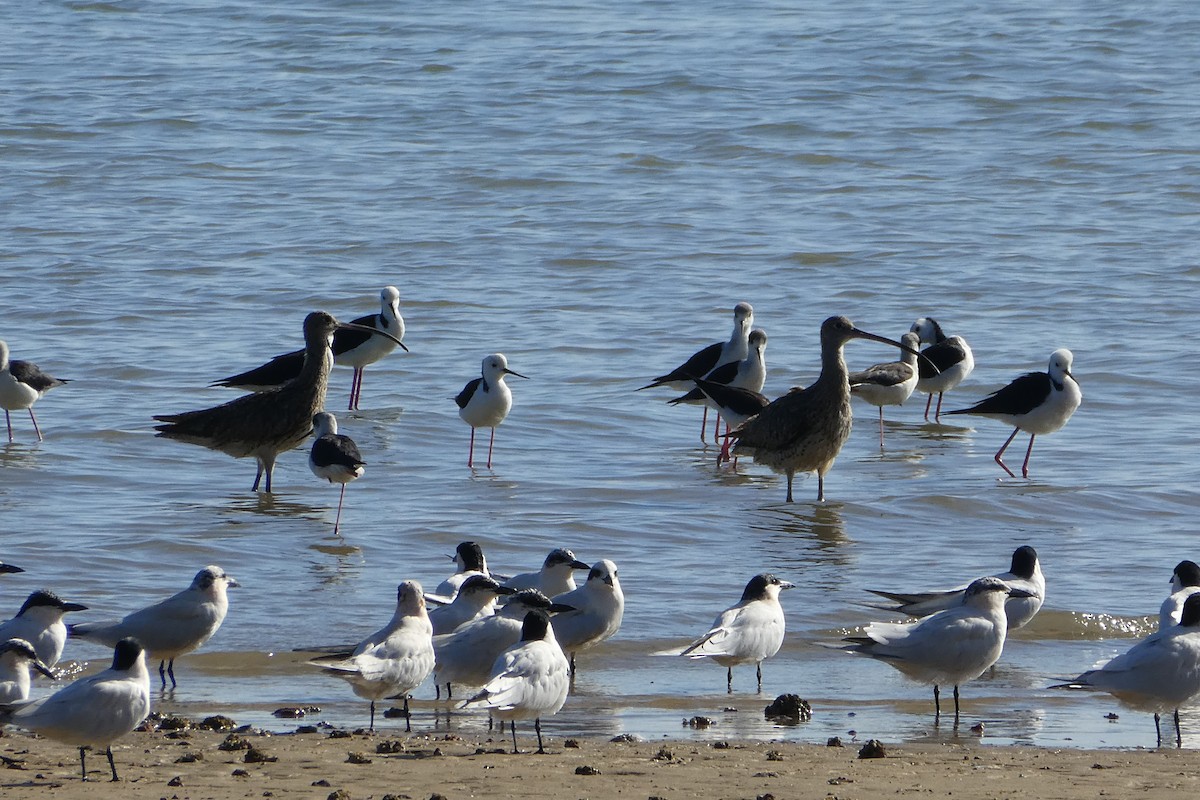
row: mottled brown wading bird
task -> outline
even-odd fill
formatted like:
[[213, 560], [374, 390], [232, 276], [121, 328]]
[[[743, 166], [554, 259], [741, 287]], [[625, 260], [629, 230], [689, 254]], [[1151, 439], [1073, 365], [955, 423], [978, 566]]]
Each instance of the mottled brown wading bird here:
[[859, 338], [887, 343], [911, 353], [916, 352], [896, 341], [857, 329], [845, 316], [833, 316], [823, 322], [820, 333], [822, 369], [817, 381], [805, 389], [796, 389], [778, 398], [731, 434], [736, 441], [734, 456], [751, 455], [753, 460], [787, 476], [787, 502], [793, 502], [793, 479], [796, 472], [816, 472], [818, 476], [818, 502], [824, 501], [823, 480], [850, 434], [852, 418], [848, 372], [843, 356], [843, 346], [852, 339]]
[[273, 390], [247, 395], [213, 408], [153, 417], [166, 424], [156, 426], [158, 436], [201, 445], [227, 454], [235, 458], [254, 457], [259, 464], [252, 490], [257, 491], [265, 472], [265, 491], [270, 494], [273, 468], [278, 454], [294, 448], [306, 440], [312, 431], [312, 417], [324, 407], [332, 356], [330, 345], [334, 331], [341, 328], [361, 329], [400, 342], [387, 332], [350, 323], [340, 323], [327, 312], [311, 312], [304, 320], [305, 354], [303, 367], [297, 377]]

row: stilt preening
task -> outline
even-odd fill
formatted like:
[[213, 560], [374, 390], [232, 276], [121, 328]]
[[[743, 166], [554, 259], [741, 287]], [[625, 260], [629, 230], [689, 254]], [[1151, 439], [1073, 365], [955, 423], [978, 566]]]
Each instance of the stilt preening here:
[[929, 421], [929, 413], [934, 394], [939, 395], [934, 422], [940, 422], [940, 411], [943, 394], [959, 385], [974, 369], [973, 354], [969, 346], [961, 336], [946, 337], [937, 321], [928, 317], [922, 317], [914, 322], [909, 331], [918, 335], [922, 343], [930, 344], [920, 353], [925, 357], [918, 364], [919, 377], [916, 390], [928, 394], [924, 417], [925, 421]]
[[1029, 594], [1026, 590], [1013, 588], [996, 577], [977, 578], [966, 590], [960, 605], [913, 622], [905, 623], [872, 622], [864, 628], [865, 637], [847, 637], [841, 649], [882, 660], [914, 680], [934, 684], [935, 722], [940, 721], [940, 685], [954, 685], [955, 727], [960, 720], [959, 685], [982, 675], [1001, 657], [1008, 627], [1004, 606], [1009, 596], [1022, 597]]
[[303, 368], [297, 377], [272, 390], [244, 396], [213, 408], [153, 417], [166, 424], [156, 426], [158, 436], [200, 445], [223, 452], [235, 458], [254, 457], [258, 467], [252, 491], [257, 491], [265, 473], [265, 492], [272, 492], [272, 472], [278, 455], [300, 445], [312, 431], [312, 417], [324, 407], [331, 361], [330, 340], [336, 330], [343, 327], [366, 330], [375, 335], [398, 340], [389, 333], [348, 323], [340, 323], [326, 312], [312, 312], [303, 321], [306, 346]]
[[129, 733], [146, 718], [150, 710], [149, 675], [141, 645], [135, 639], [127, 638], [117, 642], [111, 667], [99, 673], [78, 679], [54, 694], [23, 704], [0, 709], [0, 724], [11, 724], [63, 743], [79, 747], [82, 780], [87, 781], [85, 750], [89, 747], [104, 747], [114, 782], [119, 780], [111, 749], [111, 742]]
[[[704, 379], [696, 379], [695, 384], [718, 414], [726, 423], [727, 429], [734, 430], [759, 413], [771, 403], [768, 399], [757, 391], [713, 383]], [[718, 466], [721, 462], [730, 460], [731, 436], [727, 431], [718, 459]]]
[[916, 333], [908, 332], [901, 337], [901, 343], [910, 350], [903, 351], [901, 361], [877, 364], [859, 372], [851, 373], [848, 378], [852, 394], [879, 408], [879, 433], [880, 449], [884, 449], [883, 406], [888, 405], [901, 405], [911, 396], [918, 383], [917, 350], [920, 341]]
[[315, 440], [310, 452], [309, 466], [314, 475], [340, 485], [339, 502], [335, 523], [334, 534], [339, 534], [341, 515], [346, 485], [364, 474], [365, 463], [356, 444], [350, 437], [338, 433], [338, 424], [333, 414], [326, 412], [319, 412], [313, 416], [313, 423]]
[[511, 392], [505, 381], [505, 376], [527, 377], [508, 368], [506, 356], [497, 353], [485, 357], [482, 362], [482, 375], [468, 383], [455, 398], [460, 417], [472, 428], [467, 466], [473, 466], [473, 449], [476, 428], [491, 428], [486, 467], [491, 469], [495, 432], [495, 428], [507, 417], [512, 405]]
[[555, 633], [546, 611], [535, 609], [527, 612], [522, 623], [521, 640], [507, 649], [495, 660], [489, 681], [478, 694], [461, 704], [461, 708], [486, 708], [496, 719], [510, 721], [514, 752], [518, 752], [515, 730], [516, 719], [534, 719], [538, 742], [538, 753], [545, 753], [540, 727], [540, 717], [556, 714], [564, 704], [570, 688], [569, 666], [563, 650], [555, 638]]
[[46, 374], [34, 363], [23, 360], [11, 360], [8, 345], [0, 339], [0, 408], [4, 408], [9, 442], [14, 441], [10, 412], [27, 408], [39, 442], [43, 439], [33, 409], [34, 403], [52, 389], [66, 384], [69, 379], [59, 379]]
[[709, 658], [716, 663], [727, 667], [727, 692], [732, 693], [732, 666], [754, 662], [758, 679], [757, 690], [762, 691], [761, 665], [764, 660], [775, 655], [782, 645], [785, 629], [783, 609], [779, 602], [780, 590], [794, 588], [794, 584], [783, 581], [768, 572], [753, 577], [745, 587], [740, 601], [720, 614], [707, 632], [687, 646], [679, 655], [694, 658]]
[[882, 342], [907, 350], [905, 346], [892, 340], [857, 329], [845, 316], [835, 316], [825, 320], [821, 327], [821, 373], [815, 382], [806, 389], [792, 391], [775, 400], [758, 414], [730, 433], [735, 440], [733, 455], [752, 455], [755, 461], [787, 476], [787, 502], [793, 502], [792, 486], [795, 473], [815, 471], [818, 476], [818, 502], [824, 501], [824, 479], [849, 435], [852, 423], [848, 374], [843, 355], [843, 346], [852, 339], [859, 338]]
[[1017, 477], [1001, 458], [1019, 431], [1030, 433], [1029, 443], [1021, 471], [1023, 477], [1028, 478], [1031, 452], [1036, 435], [1052, 433], [1063, 427], [1081, 403], [1082, 395], [1080, 388], [1071, 371], [1074, 356], [1068, 349], [1059, 349], [1050, 355], [1048, 372], [1027, 372], [970, 408], [951, 411], [948, 414], [966, 414], [990, 417], [1014, 426], [1014, 430], [994, 457], [995, 462], [1011, 477]]
[[[754, 329], [750, 334], [748, 342], [748, 354], [744, 359], [724, 364], [714, 369], [701, 378], [712, 383], [759, 393], [765, 384], [766, 374], [765, 349], [768, 337], [762, 329]], [[719, 408], [695, 385], [685, 394], [667, 402], [671, 405], [686, 404], [703, 404], [719, 413]], [[714, 444], [719, 437], [719, 422], [714, 434]], [[726, 419], [726, 438], [730, 429], [729, 423]], [[721, 449], [727, 456], [727, 446]]]
[[[352, 320], [353, 324], [389, 334], [393, 339], [372, 335], [360, 329], [340, 328], [334, 333], [332, 348], [335, 365], [352, 367], [354, 371], [348, 410], [358, 410], [364, 368], [388, 355], [398, 346], [407, 352], [408, 348], [402, 342], [405, 332], [405, 325], [399, 310], [399, 291], [393, 286], [387, 286], [381, 292], [381, 313], [363, 316]], [[216, 381], [211, 385], [242, 389], [254, 392], [269, 391], [297, 377], [302, 370], [305, 351], [301, 349], [278, 356], [259, 367]]]
[[1093, 689], [1108, 692], [1123, 704], [1138, 710], [1154, 712], [1158, 747], [1162, 746], [1160, 714], [1173, 710], [1177, 746], [1182, 747], [1178, 708], [1187, 704], [1200, 693], [1200, 594], [1194, 594], [1185, 599], [1179, 623], [1152, 634], [1099, 668], [1088, 671], [1064, 683], [1050, 688]]
[[[741, 302], [734, 307], [734, 328], [728, 341], [714, 343], [693, 354], [688, 360], [673, 370], [657, 377], [650, 383], [641, 387], [636, 391], [663, 385], [667, 385], [678, 390], [689, 390], [693, 379], [707, 376], [716, 369], [726, 364], [739, 362], [746, 358], [749, 352], [749, 336], [753, 326], [753, 309], [749, 303]], [[701, 441], [705, 442], [708, 406], [704, 408], [701, 431]]]

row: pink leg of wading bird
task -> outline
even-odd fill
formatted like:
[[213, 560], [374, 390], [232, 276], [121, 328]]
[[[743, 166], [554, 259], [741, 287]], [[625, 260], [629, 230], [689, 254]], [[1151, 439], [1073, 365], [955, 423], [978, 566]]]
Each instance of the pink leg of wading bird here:
[[336, 536], [339, 533], [340, 523], [340, 517], [342, 510], [344, 496], [346, 488], [346, 484], [342, 483], [339, 498], [339, 504], [335, 520], [335, 525], [334, 532]]
[[491, 434], [489, 440], [488, 456], [486, 465], [489, 470], [492, 466], [492, 457], [495, 432], [495, 426], [491, 430]]
[[707, 406], [705, 406], [703, 411], [701, 431], [701, 442], [707, 444], [706, 436], [707, 418]]

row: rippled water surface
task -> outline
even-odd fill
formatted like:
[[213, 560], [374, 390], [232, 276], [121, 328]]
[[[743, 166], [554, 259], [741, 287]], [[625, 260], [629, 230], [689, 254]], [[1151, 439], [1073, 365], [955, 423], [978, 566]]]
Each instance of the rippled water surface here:
[[[16, 442], [0, 447], [0, 557], [29, 570], [0, 584], [7, 609], [40, 585], [92, 606], [83, 616], [118, 614], [183, 587], [201, 565], [219, 563], [242, 582], [225, 625], [203, 653], [180, 660], [181, 687], [162, 706], [197, 712], [226, 706], [242, 720], [287, 727], [268, 713], [281, 705], [321, 705], [323, 719], [358, 725], [366, 711], [343, 684], [312, 673], [292, 648], [355, 639], [386, 621], [399, 579], [441, 580], [456, 542], [475, 538], [500, 571], [532, 570], [553, 546], [618, 562], [629, 605], [619, 637], [582, 659], [576, 694], [548, 727], [556, 734], [790, 738], [955, 736], [933, 730], [929, 691], [883, 665], [819, 648], [872, 618], [863, 587], [933, 589], [1005, 569], [1014, 546], [1034, 544], [1049, 578], [1047, 610], [1011, 642], [995, 672], [963, 687], [966, 720], [986, 722], [985, 741], [1123, 747], [1153, 744], [1152, 720], [1101, 697], [1049, 692], [1043, 688], [1127, 647], [1159, 605], [1175, 562], [1198, 555], [1194, 343], [1198, 282], [1200, 10], [1186, 4], [1085, 4], [769, 3], [450, 4], [196, 2], [172, 5], [132, 2], [17, 2], [0, 9], [0, 334], [14, 353], [72, 381], [36, 405], [46, 440], [37, 443], [24, 413], [13, 414]], [[632, 391], [730, 330], [730, 308], [744, 299], [768, 334], [769, 396], [815, 379], [819, 322], [841, 312], [866, 329], [897, 338], [917, 316], [932, 315], [973, 344], [978, 369], [946, 403], [959, 408], [1070, 347], [1085, 404], [1062, 432], [1037, 440], [1030, 480], [1005, 480], [991, 458], [1010, 430], [989, 420], [924, 425], [919, 400], [889, 411], [884, 451], [866, 405], [817, 505], [814, 479], [798, 480], [796, 504], [783, 504], [783, 479], [752, 463], [716, 470], [714, 449], [698, 442], [698, 409], [667, 407], [668, 391]], [[310, 475], [303, 450], [282, 456], [273, 497], [250, 493], [253, 464], [153, 436], [151, 415], [214, 405], [235, 395], [207, 384], [297, 346], [303, 314], [319, 307], [346, 319], [373, 311], [384, 285], [400, 287], [410, 349], [367, 369], [361, 411], [339, 416], [370, 465], [348, 492], [341, 538], [331, 534], [337, 490]], [[648, 656], [697, 634], [764, 569], [800, 585], [784, 597], [790, 638], [766, 670], [764, 698], [747, 693], [753, 670], [740, 669], [730, 698], [721, 668]], [[451, 398], [495, 350], [523, 375], [491, 469], [466, 468], [467, 431]], [[788, 730], [769, 727], [759, 709], [784, 690], [812, 701], [814, 722]], [[418, 725], [478, 726], [478, 718], [447, 713], [427, 685], [418, 691]], [[895, 358], [885, 346], [853, 341], [846, 350], [852, 367]], [[351, 373], [335, 369], [328, 407], [344, 409]], [[699, 713], [719, 721], [698, 734], [678, 723]], [[1200, 717], [1184, 713], [1188, 744], [1200, 745]], [[104, 659], [100, 649], [72, 645], [68, 658]]]

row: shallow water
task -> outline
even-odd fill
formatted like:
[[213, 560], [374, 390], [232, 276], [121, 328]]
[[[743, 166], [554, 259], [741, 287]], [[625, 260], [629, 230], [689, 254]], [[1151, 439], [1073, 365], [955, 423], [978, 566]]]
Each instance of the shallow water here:
[[[39, 585], [113, 615], [180, 589], [203, 564], [218, 563], [241, 580], [228, 621], [204, 652], [180, 661], [181, 688], [163, 705], [192, 711], [231, 706], [242, 720], [286, 728], [269, 713], [281, 705], [318, 705], [331, 722], [361, 723], [365, 705], [289, 655], [294, 647], [355, 639], [383, 623], [402, 578], [437, 584], [458, 541], [478, 539], [499, 571], [532, 570], [553, 546], [618, 562], [627, 597], [626, 623], [615, 640], [583, 658], [577, 690], [550, 731], [654, 736], [919, 739], [934, 736], [929, 691], [883, 665], [817, 647], [872, 619], [862, 587], [933, 589], [1006, 569], [1014, 546], [1035, 545], [1049, 580], [1047, 611], [1011, 642], [994, 674], [964, 686], [964, 712], [989, 741], [1061, 746], [1152, 745], [1152, 720], [1099, 697], [1043, 689], [1127, 647], [1142, 628], [1121, 621], [1155, 613], [1175, 562], [1196, 555], [1192, 539], [1198, 499], [1191, 342], [1200, 278], [1195, 237], [1200, 12], [1188, 7], [1103, 3], [1063, 9], [988, 2], [947, 14], [941, 4], [719, 4], [681, 14], [669, 3], [492, 3], [408, 11], [375, 1], [269, 7], [232, 1], [191, 3], [164, 15], [151, 3], [19, 3], [0, 10], [5, 180], [0, 181], [0, 335], [20, 357], [73, 381], [36, 405], [46, 441], [36, 443], [26, 415], [15, 414], [16, 442], [0, 447], [0, 557], [29, 570], [0, 582], [0, 599], [13, 609]], [[991, 457], [1009, 431], [998, 423], [923, 425], [919, 401], [888, 411], [886, 450], [879, 452], [874, 408], [864, 407], [817, 506], [813, 479], [797, 482], [797, 504], [783, 505], [783, 479], [749, 463], [721, 471], [697, 437], [698, 410], [666, 407], [670, 393], [631, 391], [729, 331], [731, 306], [745, 299], [768, 334], [769, 396], [815, 379], [819, 322], [841, 312], [869, 331], [898, 337], [917, 316], [932, 315], [973, 344], [978, 369], [946, 403], [960, 408], [1069, 346], [1086, 399], [1065, 430], [1037, 441], [1030, 480], [1003, 480]], [[346, 318], [372, 312], [383, 285], [399, 286], [412, 354], [396, 354], [367, 370], [361, 412], [339, 415], [370, 464], [348, 491], [341, 538], [331, 535], [337, 490], [312, 478], [301, 450], [282, 457], [272, 498], [250, 494], [251, 464], [153, 437], [151, 415], [214, 405], [235, 395], [206, 385], [297, 346], [301, 318], [316, 307]], [[765, 669], [764, 697], [751, 696], [745, 667], [727, 697], [721, 668], [647, 656], [696, 635], [764, 569], [799, 583], [785, 598], [790, 638]], [[494, 470], [465, 468], [466, 433], [451, 399], [494, 350], [531, 380], [513, 381], [514, 411], [498, 432]], [[786, 730], [766, 725], [760, 707], [785, 690], [812, 701], [814, 722]], [[854, 341], [846, 350], [852, 367], [894, 358], [886, 347]], [[351, 374], [335, 369], [328, 407], [344, 409]], [[719, 720], [705, 733], [678, 724], [697, 713]], [[429, 686], [418, 690], [418, 718], [433, 716]], [[439, 724], [478, 726], [478, 718], [441, 713]], [[68, 657], [104, 658], [83, 644]]]

